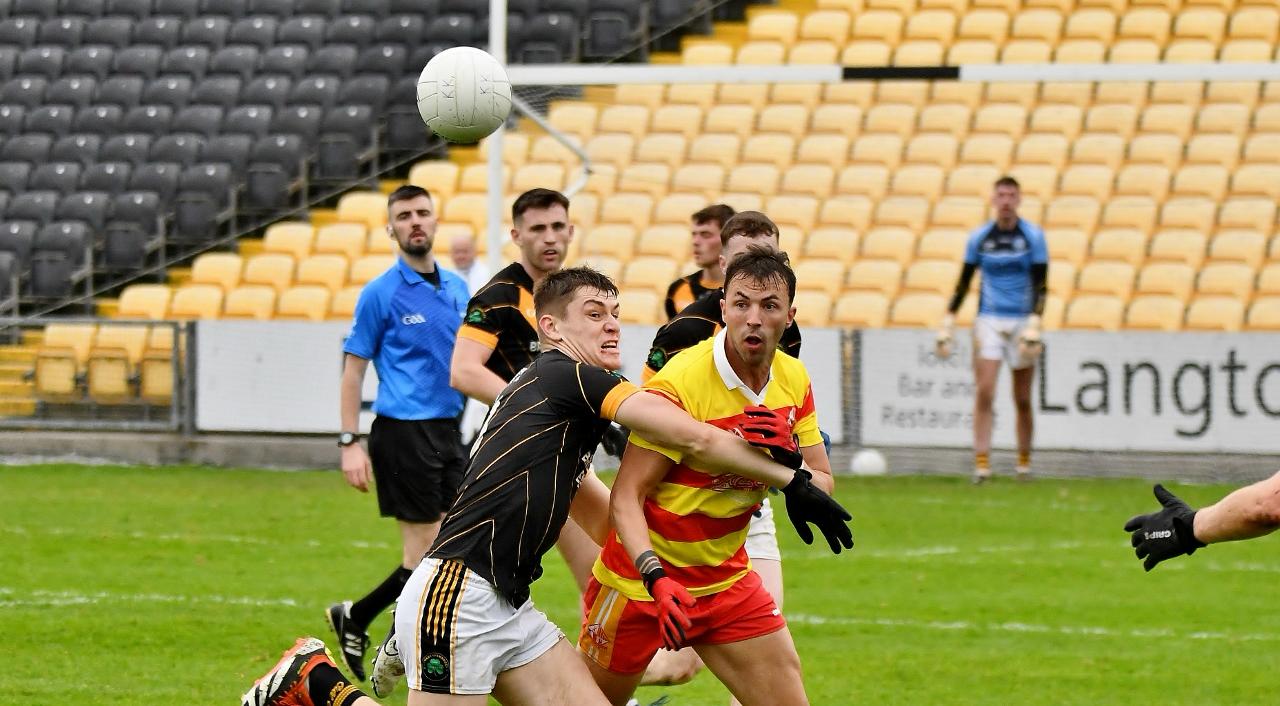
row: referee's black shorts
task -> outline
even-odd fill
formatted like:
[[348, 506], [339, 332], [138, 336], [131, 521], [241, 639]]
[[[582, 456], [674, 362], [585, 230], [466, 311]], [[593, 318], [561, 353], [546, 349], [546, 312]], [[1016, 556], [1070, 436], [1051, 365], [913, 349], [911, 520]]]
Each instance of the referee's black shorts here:
[[380, 416], [373, 420], [368, 445], [381, 516], [409, 522], [427, 523], [439, 521], [454, 501], [466, 470], [467, 460], [460, 441], [456, 419], [402, 420]]

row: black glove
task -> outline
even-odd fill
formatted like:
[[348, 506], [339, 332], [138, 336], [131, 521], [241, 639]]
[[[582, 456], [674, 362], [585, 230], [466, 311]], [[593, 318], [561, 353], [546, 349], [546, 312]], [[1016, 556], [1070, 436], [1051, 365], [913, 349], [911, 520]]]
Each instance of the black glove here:
[[736, 425], [737, 434], [752, 445], [767, 450], [773, 459], [780, 464], [797, 470], [802, 467], [804, 460], [799, 451], [788, 420], [774, 410], [761, 406], [751, 406], [744, 409], [746, 419]]
[[1131, 542], [1139, 559], [1144, 559], [1144, 569], [1149, 572], [1160, 562], [1183, 554], [1190, 555], [1206, 545], [1194, 536], [1193, 524], [1196, 511], [1160, 484], [1156, 484], [1153, 489], [1155, 497], [1164, 508], [1159, 512], [1135, 516], [1124, 525], [1124, 530], [1132, 533]]
[[807, 525], [812, 522], [824, 535], [834, 553], [841, 553], [841, 547], [852, 549], [853, 545], [852, 533], [846, 522], [851, 521], [851, 515], [836, 501], [811, 483], [811, 472], [800, 469], [782, 490], [786, 498], [786, 512], [801, 539], [807, 544], [813, 544], [813, 532]]
[[628, 442], [629, 430], [611, 423], [604, 433], [601, 442], [601, 446], [606, 453], [611, 456], [616, 458], [621, 459]]

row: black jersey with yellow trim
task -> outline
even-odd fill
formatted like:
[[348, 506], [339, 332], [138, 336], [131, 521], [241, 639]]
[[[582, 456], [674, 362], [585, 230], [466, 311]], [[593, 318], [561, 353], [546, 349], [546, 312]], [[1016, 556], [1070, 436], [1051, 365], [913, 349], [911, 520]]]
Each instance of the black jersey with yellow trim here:
[[675, 280], [668, 288], [664, 304], [664, 309], [668, 320], [675, 318], [681, 311], [704, 295], [721, 286], [718, 282], [709, 287], [703, 281], [703, 269]]
[[[724, 298], [724, 289], [716, 289], [706, 293], [683, 310], [673, 319], [659, 328], [655, 336], [644, 367], [643, 376], [645, 381], [664, 367], [669, 360], [678, 353], [716, 334], [725, 325], [722, 318], [721, 303]], [[783, 332], [778, 349], [794, 357], [799, 357], [801, 345], [801, 336], [798, 324], [794, 321]]]
[[499, 272], [470, 299], [458, 336], [481, 343], [493, 351], [485, 367], [505, 381], [509, 381], [535, 358], [540, 350], [533, 299], [533, 280], [519, 262], [514, 262]]
[[554, 545], [568, 517], [569, 507], [604, 433], [622, 401], [639, 389], [615, 372], [578, 362], [555, 348], [541, 354], [514, 377], [500, 395], [479, 434], [457, 499], [447, 514], [428, 556], [441, 559], [456, 559], [490, 582], [516, 608], [528, 599], [530, 584], [542, 574], [540, 559]]

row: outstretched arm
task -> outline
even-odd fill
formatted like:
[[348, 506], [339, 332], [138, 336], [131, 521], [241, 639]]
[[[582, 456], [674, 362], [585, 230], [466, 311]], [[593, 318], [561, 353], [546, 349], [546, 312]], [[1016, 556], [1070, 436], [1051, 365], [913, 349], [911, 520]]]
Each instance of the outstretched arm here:
[[1280, 528], [1280, 471], [1270, 478], [1232, 492], [1218, 502], [1201, 509], [1196, 513], [1194, 521], [1194, 533], [1197, 539], [1207, 544], [1248, 539], [1266, 535]]

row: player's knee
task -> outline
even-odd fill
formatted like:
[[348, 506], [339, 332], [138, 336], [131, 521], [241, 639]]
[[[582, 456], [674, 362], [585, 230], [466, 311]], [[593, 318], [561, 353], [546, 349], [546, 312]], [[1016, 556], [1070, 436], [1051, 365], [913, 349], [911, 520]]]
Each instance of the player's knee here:
[[1032, 403], [1030, 395], [1022, 396], [1015, 396], [1014, 402], [1016, 412], [1020, 415], [1028, 415], [1032, 413]]
[[702, 668], [702, 661], [692, 649], [683, 649], [676, 652], [660, 651], [656, 654], [645, 673], [642, 680], [642, 684], [649, 685], [677, 685], [686, 683], [692, 680]]

